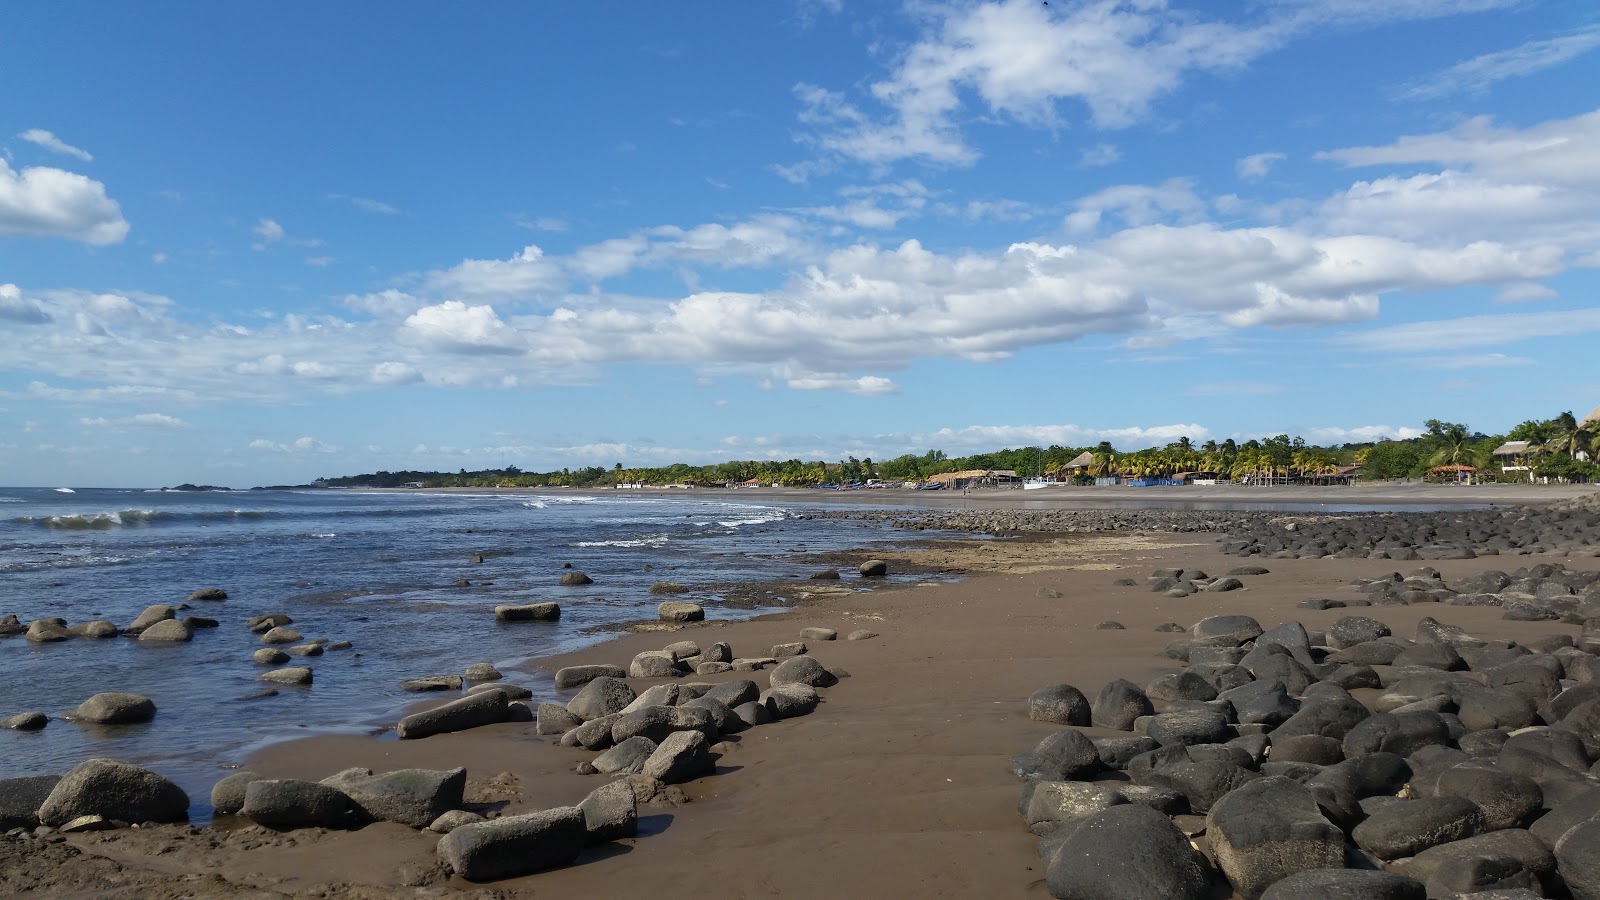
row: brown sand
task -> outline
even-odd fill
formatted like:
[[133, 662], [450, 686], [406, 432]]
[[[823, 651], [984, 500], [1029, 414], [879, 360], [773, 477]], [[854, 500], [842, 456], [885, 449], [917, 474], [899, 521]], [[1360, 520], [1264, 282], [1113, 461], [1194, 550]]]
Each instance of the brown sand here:
[[[800, 609], [739, 624], [703, 623], [672, 633], [639, 633], [537, 665], [545, 673], [579, 661], [626, 664], [633, 654], [676, 640], [729, 641], [737, 655], [760, 655], [810, 625], [879, 631], [872, 640], [812, 643], [815, 658], [851, 672], [810, 716], [763, 726], [739, 735], [714, 774], [683, 786], [685, 805], [641, 808], [641, 837], [591, 851], [572, 867], [485, 885], [440, 876], [432, 861], [437, 836], [386, 824], [349, 832], [296, 832], [280, 838], [252, 827], [231, 834], [173, 827], [70, 837], [67, 844], [114, 861], [83, 859], [10, 884], [39, 896], [476, 896], [652, 897], [661, 895], [731, 897], [1045, 897], [1043, 864], [1014, 806], [1021, 786], [1008, 772], [1007, 757], [1026, 750], [1056, 727], [1028, 721], [1024, 700], [1034, 689], [1056, 681], [1074, 684], [1091, 697], [1114, 676], [1142, 683], [1177, 666], [1159, 653], [1172, 636], [1152, 630], [1165, 621], [1188, 625], [1212, 613], [1247, 613], [1269, 626], [1293, 619], [1320, 629], [1345, 612], [1295, 609], [1306, 597], [1351, 597], [1347, 580], [1423, 565], [1374, 560], [1271, 560], [1269, 575], [1248, 577], [1243, 591], [1176, 599], [1110, 583], [1121, 574], [1141, 578], [1157, 567], [1182, 566], [1219, 574], [1243, 561], [1218, 554], [1215, 535], [1131, 536], [941, 545], [932, 564], [985, 572], [960, 583], [821, 595]], [[504, 800], [507, 814], [575, 802], [603, 781], [572, 770], [591, 754], [535, 736], [530, 725], [507, 724], [409, 742], [357, 737], [321, 737], [274, 746], [249, 761], [263, 776], [320, 779], [343, 767], [467, 766], [470, 800]], [[1499, 609], [1431, 605], [1359, 609], [1407, 635], [1425, 614], [1483, 635], [1522, 639], [1554, 632], [1576, 633], [1576, 626], [1502, 621]], [[1449, 580], [1488, 569], [1533, 564], [1535, 557], [1432, 562]], [[25, 860], [0, 858], [0, 890]], [[1600, 559], [1562, 559], [1571, 568], [1595, 568]], [[1093, 629], [1107, 618], [1123, 622], [1125, 632]]]

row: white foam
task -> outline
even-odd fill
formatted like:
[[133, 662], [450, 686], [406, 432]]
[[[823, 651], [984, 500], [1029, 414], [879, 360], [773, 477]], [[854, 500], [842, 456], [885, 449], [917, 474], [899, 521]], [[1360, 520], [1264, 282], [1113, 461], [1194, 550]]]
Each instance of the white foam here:
[[589, 541], [577, 542], [572, 545], [581, 548], [596, 547], [613, 547], [624, 548], [647, 547], [660, 547], [669, 542], [669, 536], [664, 534], [635, 539], [624, 539], [600, 541]]

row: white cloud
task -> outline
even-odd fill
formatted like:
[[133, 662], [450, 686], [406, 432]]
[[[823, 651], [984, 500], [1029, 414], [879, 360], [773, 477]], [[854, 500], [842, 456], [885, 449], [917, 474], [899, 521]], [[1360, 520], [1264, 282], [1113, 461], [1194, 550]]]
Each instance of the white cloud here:
[[51, 132], [43, 129], [30, 129], [18, 135], [21, 139], [56, 153], [72, 156], [89, 163], [94, 157], [88, 152], [63, 141]]
[[1107, 216], [1114, 216], [1129, 226], [1140, 226], [1165, 221], [1183, 225], [1203, 221], [1207, 205], [1195, 191], [1191, 180], [1184, 178], [1172, 178], [1157, 186], [1141, 185], [1119, 185], [1107, 188], [1079, 200], [1075, 203], [1075, 211], [1066, 217], [1065, 224], [1070, 233], [1081, 234], [1092, 232], [1101, 225]]
[[503, 260], [467, 259], [447, 270], [433, 270], [423, 277], [423, 288], [432, 293], [446, 296], [482, 299], [529, 297], [545, 292], [559, 289], [565, 285], [566, 279], [559, 265], [547, 258], [541, 248], [530, 244], [510, 258]]
[[[1276, 432], [1296, 434], [1305, 438], [1310, 444], [1326, 446], [1348, 443], [1364, 443], [1385, 440], [1403, 440], [1419, 437], [1425, 432], [1421, 429], [1406, 426], [1396, 427], [1385, 425], [1368, 425], [1370, 426], [1342, 427], [1333, 426], [1313, 427], [1298, 431]], [[1254, 437], [1266, 437], [1271, 436], [1264, 433]]]
[[1497, 346], [1540, 337], [1573, 336], [1600, 331], [1600, 308], [1575, 310], [1487, 315], [1425, 321], [1383, 327], [1341, 336], [1337, 343], [1373, 352], [1415, 352], [1420, 349], [1449, 350]]
[[1102, 167], [1114, 164], [1120, 160], [1121, 156], [1120, 152], [1116, 145], [1106, 142], [1102, 142], [1085, 149], [1081, 152], [1078, 165], [1082, 168], [1089, 168]]
[[409, 364], [393, 361], [384, 361], [373, 366], [368, 379], [371, 383], [381, 385], [400, 385], [418, 382], [422, 380], [422, 374]]
[[310, 436], [303, 436], [287, 443], [280, 443], [265, 439], [252, 440], [248, 445], [249, 449], [261, 450], [290, 455], [297, 455], [313, 453], [326, 454], [337, 453], [340, 447], [323, 443]]
[[0, 284], [0, 321], [8, 321], [23, 324], [42, 324], [51, 321], [51, 317], [33, 300], [24, 297], [16, 284]]
[[1004, 0], [969, 4], [913, 5], [925, 26], [917, 41], [895, 57], [891, 73], [866, 88], [874, 105], [867, 111], [841, 93], [813, 84], [796, 85], [800, 122], [811, 130], [804, 139], [826, 152], [877, 166], [911, 158], [944, 165], [971, 165], [979, 155], [963, 138], [958, 121], [980, 117], [1054, 129], [1064, 120], [1063, 101], [1080, 102], [1098, 128], [1124, 128], [1145, 118], [1156, 101], [1175, 92], [1191, 74], [1233, 72], [1303, 36], [1339, 28], [1369, 28], [1386, 22], [1448, 16], [1506, 5], [1516, 0], [1412, 0], [1400, 3], [1353, 0], [1334, 2], [1284, 2], [1246, 7], [1249, 21], [1210, 20], [1195, 11], [1144, 0], [1046, 4], [1031, 0]]
[[1482, 93], [1500, 81], [1529, 75], [1561, 65], [1600, 47], [1600, 26], [1590, 26], [1553, 38], [1529, 41], [1515, 47], [1483, 54], [1456, 64], [1409, 86], [1399, 93], [1405, 99], [1436, 99], [1458, 93]]
[[188, 423], [176, 417], [158, 413], [142, 413], [110, 420], [104, 417], [83, 417], [78, 420], [82, 425], [113, 430], [125, 430], [130, 428], [162, 430], [179, 430], [189, 428]]
[[285, 229], [272, 218], [261, 218], [254, 227], [250, 230], [260, 241], [262, 245], [272, 244], [283, 239], [286, 234]]
[[1277, 152], [1263, 152], [1244, 157], [1236, 161], [1235, 169], [1239, 177], [1246, 180], [1259, 180], [1265, 177], [1277, 163], [1287, 158], [1285, 153]]
[[1506, 285], [1495, 294], [1495, 303], [1522, 303], [1553, 299], [1560, 295], [1554, 290], [1537, 282], [1520, 282]]
[[320, 268], [330, 266], [334, 260], [331, 256], [322, 255], [322, 256], [307, 256], [304, 261], [306, 265]]
[[119, 244], [126, 236], [130, 227], [116, 202], [108, 197], [103, 184], [85, 176], [50, 167], [27, 167], [16, 173], [4, 159], [0, 159], [0, 235], [40, 237], [65, 237], [96, 245]]
[[421, 308], [404, 321], [405, 332], [419, 342], [452, 352], [519, 352], [519, 336], [495, 312], [492, 307], [486, 305], [470, 306], [459, 301], [447, 301], [441, 304]]
[[366, 212], [384, 215], [397, 215], [400, 211], [397, 207], [384, 202], [364, 197], [334, 193], [327, 195], [329, 199], [345, 202], [357, 209]]
[[1408, 366], [1427, 369], [1475, 369], [1509, 367], [1535, 365], [1535, 360], [1525, 357], [1520, 357], [1497, 353], [1463, 354], [1444, 356], [1408, 356], [1404, 362]]
[[787, 378], [786, 385], [793, 390], [835, 390], [862, 395], [891, 395], [900, 393], [900, 387], [891, 380], [878, 376], [863, 376], [851, 379], [848, 375], [825, 373], [815, 373]]
[[1190, 423], [1164, 425], [1103, 428], [1066, 424], [1036, 425], [974, 425], [906, 436], [900, 442], [907, 447], [935, 447], [954, 453], [989, 450], [1004, 447], [1039, 446], [1091, 446], [1107, 440], [1122, 451], [1163, 445], [1187, 436], [1197, 442], [1207, 440], [1213, 433], [1203, 425]]

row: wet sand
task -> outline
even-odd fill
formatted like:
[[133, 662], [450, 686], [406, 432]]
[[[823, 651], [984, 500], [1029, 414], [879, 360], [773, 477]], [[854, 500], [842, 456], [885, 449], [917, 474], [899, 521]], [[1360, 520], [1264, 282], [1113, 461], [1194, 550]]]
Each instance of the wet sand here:
[[[436, 835], [383, 824], [346, 832], [293, 832], [280, 837], [250, 826], [234, 833], [176, 826], [68, 837], [69, 844], [113, 862], [73, 863], [73, 872], [108, 871], [90, 885], [66, 873], [32, 882], [39, 896], [528, 896], [643, 897], [671, 893], [727, 897], [1047, 897], [1036, 842], [1014, 810], [1020, 788], [1006, 762], [1057, 728], [1027, 719], [1025, 697], [1046, 683], [1073, 683], [1091, 697], [1112, 677], [1143, 683], [1178, 666], [1159, 652], [1173, 636], [1152, 630], [1162, 622], [1189, 624], [1214, 613], [1246, 613], [1269, 626], [1292, 619], [1322, 629], [1347, 611], [1296, 609], [1306, 597], [1354, 597], [1346, 581], [1424, 565], [1367, 559], [1269, 560], [1270, 574], [1244, 578], [1245, 590], [1177, 599], [1111, 583], [1170, 565], [1222, 573], [1244, 561], [1219, 554], [1220, 535], [1121, 535], [942, 543], [919, 553], [919, 564], [976, 573], [958, 583], [822, 593], [797, 609], [741, 623], [709, 623], [631, 634], [575, 654], [536, 662], [507, 678], [531, 684], [569, 663], [627, 663], [635, 653], [679, 640], [728, 641], [738, 657], [763, 655], [807, 626], [875, 630], [881, 636], [861, 641], [811, 642], [812, 656], [850, 672], [811, 716], [761, 726], [736, 736], [713, 774], [682, 786], [686, 804], [641, 807], [641, 837], [595, 848], [571, 867], [479, 886], [442, 875], [433, 863]], [[361, 737], [322, 737], [271, 746], [248, 762], [261, 776], [319, 779], [346, 767], [468, 767], [468, 799], [497, 805], [508, 814], [574, 803], [606, 780], [573, 771], [591, 752], [560, 747], [525, 724], [506, 724], [414, 741]], [[1407, 635], [1426, 614], [1482, 635], [1515, 639], [1579, 631], [1576, 625], [1503, 621], [1497, 608], [1428, 605], [1361, 609]], [[1508, 570], [1540, 560], [1524, 557], [1430, 562], [1449, 580], [1493, 568]], [[441, 648], [440, 663], [471, 662], [471, 647]], [[1570, 569], [1600, 569], [1600, 558], [1560, 558]], [[840, 589], [864, 585], [848, 571]], [[1110, 618], [1127, 630], [1095, 630]], [[726, 681], [735, 673], [688, 681]]]

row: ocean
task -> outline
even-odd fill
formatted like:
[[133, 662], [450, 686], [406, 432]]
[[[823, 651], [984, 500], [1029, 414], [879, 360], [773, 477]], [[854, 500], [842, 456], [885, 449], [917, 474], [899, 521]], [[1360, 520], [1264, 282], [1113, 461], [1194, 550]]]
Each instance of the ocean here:
[[[37, 734], [0, 730], [0, 777], [64, 772], [88, 757], [109, 757], [154, 768], [188, 790], [200, 816], [211, 785], [249, 752], [269, 742], [322, 733], [371, 733], [396, 720], [404, 706], [430, 697], [400, 690], [401, 679], [461, 672], [473, 662], [509, 665], [603, 641], [609, 625], [654, 617], [661, 598], [647, 591], [658, 579], [683, 583], [712, 619], [749, 617], [784, 603], [819, 566], [810, 554], [896, 546], [936, 535], [899, 532], [877, 523], [795, 518], [807, 505], [743, 502], [736, 494], [584, 494], [371, 492], [334, 490], [223, 492], [0, 488], [0, 614], [15, 613], [22, 622], [58, 616], [71, 624], [104, 618], [124, 627], [149, 604], [181, 605], [197, 588], [220, 587], [229, 594], [225, 602], [194, 602], [179, 614], [216, 618], [221, 627], [196, 630], [192, 643], [154, 644], [124, 637], [33, 645], [20, 635], [0, 640], [0, 717], [35, 709], [57, 718], [97, 691], [127, 691], [152, 697], [159, 711], [150, 724], [97, 729], [57, 720]], [[244, 626], [248, 616], [286, 612], [306, 639], [351, 640], [353, 649], [289, 663], [312, 666], [315, 684], [247, 700], [263, 686], [250, 654], [265, 645]], [[494, 605], [559, 601], [560, 623], [497, 624]], [[507, 671], [508, 680], [533, 689], [536, 701], [556, 697], [550, 679]], [[757, 583], [781, 586], [754, 609], [736, 586]], [[589, 587], [559, 587], [564, 562], [595, 579]]]

